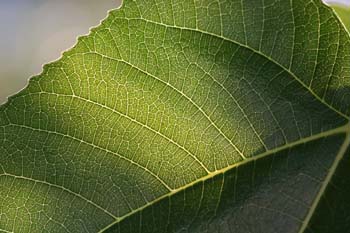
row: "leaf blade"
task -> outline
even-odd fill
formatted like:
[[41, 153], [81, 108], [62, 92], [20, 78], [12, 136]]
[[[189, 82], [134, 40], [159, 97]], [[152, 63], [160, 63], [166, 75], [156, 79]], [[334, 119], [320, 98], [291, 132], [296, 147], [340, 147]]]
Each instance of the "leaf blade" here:
[[[111, 217], [118, 220], [153, 201], [180, 188], [235, 165], [273, 151], [337, 132], [347, 132], [349, 97], [348, 66], [350, 46], [349, 37], [330, 10], [317, 2], [294, 1], [290, 3], [279, 1], [262, 8], [248, 1], [238, 2], [183, 1], [176, 4], [169, 4], [165, 1], [125, 1], [124, 6], [118, 11], [111, 12], [108, 18], [88, 36], [81, 38], [73, 49], [65, 53], [62, 59], [45, 67], [41, 76], [31, 79], [29, 87], [0, 108], [0, 143], [1, 165], [3, 173], [36, 180], [58, 186], [77, 194], [101, 209]], [[68, 227], [66, 231], [96, 230], [105, 220], [94, 225], [84, 226], [94, 216], [90, 216], [80, 224], [66, 224], [62, 218], [55, 219], [49, 227], [57, 225]], [[306, 24], [300, 15], [306, 12], [311, 13], [311, 23], [305, 32], [295, 25]], [[274, 17], [260, 21], [254, 18], [265, 17], [269, 15]], [[263, 30], [257, 36], [256, 28], [259, 24]], [[5, 222], [6, 230], [14, 226]], [[297, 44], [310, 37], [310, 42]], [[294, 42], [285, 46], [282, 41]]]

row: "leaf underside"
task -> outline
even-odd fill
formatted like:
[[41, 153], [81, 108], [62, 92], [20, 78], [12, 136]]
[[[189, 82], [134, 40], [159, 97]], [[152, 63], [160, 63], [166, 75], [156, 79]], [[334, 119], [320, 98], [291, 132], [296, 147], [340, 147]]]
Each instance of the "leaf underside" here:
[[45, 66], [42, 74], [30, 79], [29, 85], [0, 108], [0, 232], [265, 232], [350, 232], [350, 123], [350, 36], [333, 12], [318, 0], [266, 0], [262, 1], [244, 0], [125, 0], [121, 8], [110, 12], [107, 18], [87, 36], [79, 38], [76, 46], [64, 53], [61, 59]]

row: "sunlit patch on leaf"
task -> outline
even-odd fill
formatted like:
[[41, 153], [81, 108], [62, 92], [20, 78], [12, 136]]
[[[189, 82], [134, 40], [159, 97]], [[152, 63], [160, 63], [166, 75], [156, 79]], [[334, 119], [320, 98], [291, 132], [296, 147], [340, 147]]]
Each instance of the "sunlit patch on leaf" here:
[[[323, 201], [329, 197], [335, 206], [341, 206], [335, 197], [331, 185], [347, 174], [343, 167], [349, 142], [350, 88], [350, 37], [331, 9], [315, 0], [307, 2], [303, 0], [263, 2], [249, 1], [158, 1], [126, 0], [121, 9], [111, 11], [106, 19], [87, 36], [80, 38], [76, 46], [65, 53], [60, 60], [45, 66], [43, 73], [31, 80], [29, 86], [0, 108], [0, 186], [0, 230], [17, 232], [50, 231], [65, 232], [219, 232], [299, 232], [317, 229], [327, 210]], [[329, 219], [337, 218], [340, 225], [339, 232], [348, 230], [345, 217], [348, 212], [344, 207], [339, 214], [331, 214]], [[346, 201], [345, 195], [341, 194], [339, 201]]]

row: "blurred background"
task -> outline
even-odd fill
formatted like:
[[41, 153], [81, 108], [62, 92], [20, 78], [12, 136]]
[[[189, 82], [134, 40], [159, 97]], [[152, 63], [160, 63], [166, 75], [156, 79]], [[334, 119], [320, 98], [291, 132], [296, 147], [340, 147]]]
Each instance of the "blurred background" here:
[[[71, 47], [75, 44], [77, 36], [89, 33], [89, 27], [98, 25], [101, 19], [105, 18], [108, 10], [119, 7], [122, 0], [16, 0], [0, 0], [0, 70], [0, 104], [6, 101], [7, 97], [16, 93], [25, 87], [30, 76], [40, 73], [43, 64], [58, 59], [63, 51]], [[335, 9], [350, 31], [350, 0], [323, 0]]]
[[62, 51], [67, 50], [75, 44], [77, 36], [89, 33], [89, 27], [98, 25], [100, 21], [106, 17], [108, 9], [118, 8], [122, 0], [0, 0], [0, 104], [6, 101], [7, 97], [16, 93], [25, 87], [29, 78], [34, 75], [40, 73], [42, 69], [42, 65], [57, 59], [61, 56]]

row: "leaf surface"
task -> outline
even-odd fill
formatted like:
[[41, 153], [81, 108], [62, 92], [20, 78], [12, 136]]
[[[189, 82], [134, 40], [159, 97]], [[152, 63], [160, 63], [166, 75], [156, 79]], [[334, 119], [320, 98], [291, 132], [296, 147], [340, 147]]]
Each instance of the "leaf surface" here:
[[111, 11], [106, 19], [87, 36], [79, 38], [75, 47], [64, 53], [61, 59], [45, 66], [43, 73], [30, 79], [29, 86], [0, 107], [0, 229], [5, 232], [273, 232], [345, 232], [350, 229], [348, 218], [350, 210], [344, 203], [348, 203], [350, 123], [350, 36], [332, 11], [317, 0], [231, 1], [215, 1], [125, 0], [121, 9]]
[[341, 21], [348, 30], [349, 32], [350, 30], [350, 17], [349, 19], [350, 7], [348, 6], [344, 6], [341, 4], [337, 4], [335, 3], [330, 6], [335, 10], [336, 13], [339, 17]]

